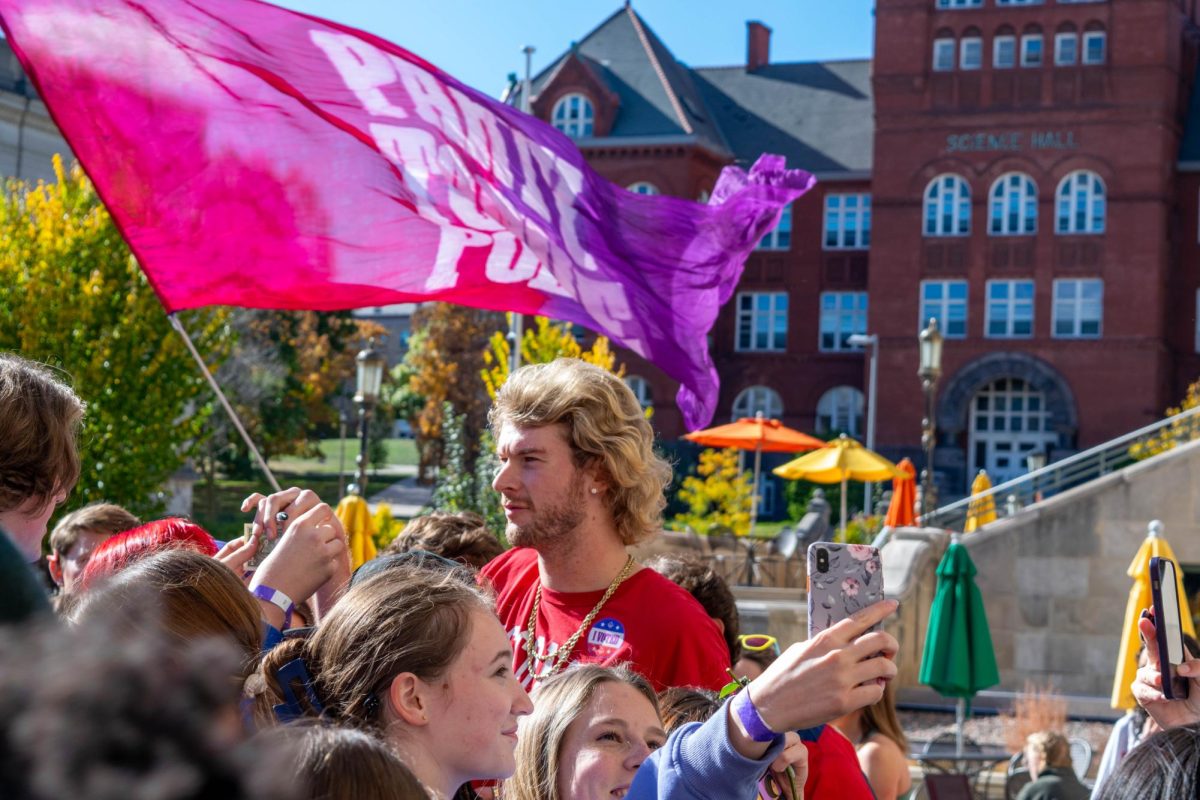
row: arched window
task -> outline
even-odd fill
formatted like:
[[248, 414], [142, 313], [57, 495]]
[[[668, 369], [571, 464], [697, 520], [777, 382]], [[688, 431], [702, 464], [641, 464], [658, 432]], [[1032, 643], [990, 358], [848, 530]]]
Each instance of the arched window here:
[[573, 139], [589, 137], [593, 136], [594, 114], [593, 105], [584, 95], [573, 93], [564, 96], [555, 104], [552, 114], [552, 120], [554, 127]]
[[970, 191], [965, 180], [956, 174], [944, 174], [933, 179], [926, 189], [924, 201], [924, 235], [929, 236], [959, 236], [968, 235], [970, 231]]
[[1067, 175], [1060, 183], [1057, 192], [1056, 232], [1060, 234], [1098, 234], [1105, 232], [1106, 220], [1106, 190], [1103, 182], [1097, 174], [1089, 171], [1076, 171]]
[[642, 377], [637, 375], [628, 375], [624, 377], [624, 381], [633, 392], [642, 408], [647, 408], [653, 405], [652, 389], [648, 381]]
[[994, 235], [1023, 235], [1037, 233], [1037, 193], [1036, 186], [1032, 178], [1022, 173], [1008, 173], [997, 179], [991, 189], [989, 203], [989, 234]]
[[632, 192], [644, 195], [656, 195], [660, 194], [659, 189], [652, 183], [644, 181], [638, 181], [628, 186], [627, 189]]
[[766, 419], [782, 417], [783, 411], [782, 401], [778, 393], [766, 386], [756, 385], [747, 388], [737, 395], [732, 408], [732, 416], [735, 421], [744, 417], [753, 417], [760, 411]]
[[843, 432], [855, 437], [860, 435], [863, 428], [864, 395], [860, 390], [849, 386], [838, 386], [824, 393], [818, 402], [816, 428], [818, 433], [826, 434], [836, 432]]

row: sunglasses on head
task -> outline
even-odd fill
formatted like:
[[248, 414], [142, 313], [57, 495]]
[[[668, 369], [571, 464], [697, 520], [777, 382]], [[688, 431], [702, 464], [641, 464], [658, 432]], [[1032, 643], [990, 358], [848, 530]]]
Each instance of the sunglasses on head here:
[[770, 649], [778, 656], [780, 653], [780, 649], [777, 639], [772, 636], [764, 634], [746, 634], [738, 637], [739, 643], [744, 650], [752, 652], [761, 652]]

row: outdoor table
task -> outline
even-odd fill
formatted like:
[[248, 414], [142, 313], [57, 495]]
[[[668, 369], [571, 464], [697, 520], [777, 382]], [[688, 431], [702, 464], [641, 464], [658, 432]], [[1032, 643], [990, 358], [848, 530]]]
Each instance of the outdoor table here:
[[991, 771], [994, 766], [1009, 761], [1012, 755], [1006, 748], [968, 745], [959, 753], [953, 743], [929, 745], [927, 748], [909, 753], [909, 758], [919, 763], [925, 773], [960, 774], [967, 776], [970, 780], [977, 796], [985, 796], [990, 783], [990, 777], [983, 781], [984, 785], [981, 793], [979, 785], [983, 773]]

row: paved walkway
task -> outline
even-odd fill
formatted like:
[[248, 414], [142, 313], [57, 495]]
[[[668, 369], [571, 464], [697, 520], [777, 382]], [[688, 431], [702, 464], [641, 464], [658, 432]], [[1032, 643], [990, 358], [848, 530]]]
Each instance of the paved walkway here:
[[[417, 485], [415, 474], [404, 478], [372, 493], [367, 499], [373, 513], [380, 502], [388, 503], [393, 516], [399, 518], [410, 518], [420, 513], [421, 509], [428, 505], [432, 492], [432, 487]], [[368, 490], [382, 485], [383, 475], [368, 485]]]

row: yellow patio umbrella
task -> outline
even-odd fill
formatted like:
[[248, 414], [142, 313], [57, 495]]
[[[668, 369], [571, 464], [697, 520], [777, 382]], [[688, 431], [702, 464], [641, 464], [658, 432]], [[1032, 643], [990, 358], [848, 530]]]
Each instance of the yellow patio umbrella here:
[[996, 520], [997, 516], [993, 494], [984, 494], [990, 491], [992, 484], [986, 470], [981, 469], [973, 481], [971, 488], [972, 498], [969, 503], [967, 516], [964, 528], [964, 532], [968, 533], [973, 532], [985, 525]]
[[890, 479], [902, 474], [896, 465], [844, 434], [822, 447], [774, 469], [773, 473], [781, 477], [794, 480], [804, 479], [820, 483], [841, 483], [841, 530], [844, 537], [847, 515], [846, 485], [849, 480], [868, 482], [878, 482]]
[[335, 513], [345, 529], [347, 536], [352, 565], [352, 569], [356, 569], [364, 563], [376, 557], [376, 549], [373, 539], [374, 527], [367, 501], [358, 495], [348, 495], [339, 502]]
[[[1152, 557], [1170, 559], [1176, 563], [1177, 597], [1185, 598], [1182, 582], [1182, 574], [1172, 549], [1166, 539], [1162, 537], [1163, 524], [1157, 519], [1149, 524], [1148, 535], [1139, 548], [1127, 571], [1133, 582], [1129, 594], [1111, 698], [1112, 707], [1118, 709], [1132, 709], [1135, 703], [1130, 688], [1137, 670], [1136, 657], [1141, 644], [1138, 628], [1141, 612], [1151, 605], [1151, 592], [1149, 576], [1149, 562]], [[1185, 607], [1181, 616], [1183, 631], [1195, 637], [1195, 630], [1191, 615]]]

